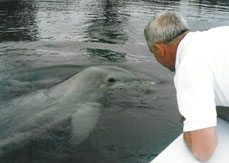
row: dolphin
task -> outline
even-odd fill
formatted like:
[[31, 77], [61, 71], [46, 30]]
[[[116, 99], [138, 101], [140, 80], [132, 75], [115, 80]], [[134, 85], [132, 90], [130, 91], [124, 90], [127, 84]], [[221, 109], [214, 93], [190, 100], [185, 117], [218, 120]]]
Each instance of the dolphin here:
[[11, 100], [6, 108], [0, 109], [0, 155], [1, 155], [14, 149], [24, 145], [29, 140], [41, 136], [50, 129], [58, 126], [65, 121], [69, 119], [72, 127], [70, 141], [73, 144], [77, 145], [81, 143], [85, 140], [96, 125], [100, 114], [100, 105], [99, 100], [106, 91], [118, 84], [122, 83], [124, 85], [128, 82], [136, 81], [137, 79], [135, 75], [125, 69], [114, 66], [100, 66], [96, 67], [91, 67], [87, 68], [64, 81], [50, 88], [40, 90], [24, 95], [23, 95]]

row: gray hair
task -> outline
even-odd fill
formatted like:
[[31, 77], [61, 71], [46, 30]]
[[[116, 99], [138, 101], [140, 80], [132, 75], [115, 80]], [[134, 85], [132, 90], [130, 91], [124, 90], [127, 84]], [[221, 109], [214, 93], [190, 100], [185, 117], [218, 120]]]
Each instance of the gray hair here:
[[164, 11], [155, 17], [151, 20], [149, 22], [145, 28], [144, 32], [145, 38], [149, 46], [153, 49], [154, 49], [154, 44], [158, 42], [167, 43], [168, 43], [178, 36], [184, 32], [189, 30], [189, 28], [185, 20], [179, 13], [175, 12], [168, 11]]

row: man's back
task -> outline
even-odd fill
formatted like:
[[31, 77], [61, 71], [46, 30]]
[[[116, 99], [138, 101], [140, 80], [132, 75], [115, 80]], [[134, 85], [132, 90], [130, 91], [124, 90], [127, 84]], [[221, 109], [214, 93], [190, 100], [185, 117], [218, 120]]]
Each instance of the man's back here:
[[179, 109], [181, 113], [187, 119], [184, 123], [184, 131], [189, 131], [209, 127], [216, 126], [216, 112], [215, 105], [229, 106], [229, 35], [229, 27], [217, 27], [219, 28], [214, 28], [208, 31], [200, 32], [191, 32], [186, 35], [180, 43], [177, 50], [176, 67], [175, 83], [177, 91], [177, 97], [178, 101]]
[[[207, 31], [201, 32], [191, 32], [185, 37], [189, 37], [188, 40], [184, 40], [186, 43], [181, 42], [181, 46], [186, 47], [181, 49], [178, 48], [178, 61], [181, 57], [182, 62], [186, 61], [182, 64], [186, 64], [186, 62], [192, 63], [192, 67], [201, 65], [200, 67], [205, 66], [209, 69], [209, 73], [212, 73], [214, 81], [215, 94], [216, 98], [215, 101], [217, 105], [229, 106], [229, 26], [225, 26], [223, 27], [219, 27], [211, 29]], [[178, 62], [176, 66], [178, 71], [179, 67]], [[201, 71], [201, 69], [198, 70]]]

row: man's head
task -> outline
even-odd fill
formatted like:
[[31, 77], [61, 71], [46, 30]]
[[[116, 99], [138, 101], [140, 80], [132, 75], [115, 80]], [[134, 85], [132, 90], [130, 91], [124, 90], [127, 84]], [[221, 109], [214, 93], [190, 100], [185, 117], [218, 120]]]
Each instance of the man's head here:
[[176, 53], [177, 47], [181, 39], [176, 39], [179, 38], [183, 34], [189, 30], [189, 28], [185, 20], [182, 16], [175, 12], [164, 11], [152, 19], [147, 25], [144, 31], [145, 38], [149, 47], [150, 50], [158, 61], [160, 63], [172, 71], [176, 70], [175, 69], [175, 63]]

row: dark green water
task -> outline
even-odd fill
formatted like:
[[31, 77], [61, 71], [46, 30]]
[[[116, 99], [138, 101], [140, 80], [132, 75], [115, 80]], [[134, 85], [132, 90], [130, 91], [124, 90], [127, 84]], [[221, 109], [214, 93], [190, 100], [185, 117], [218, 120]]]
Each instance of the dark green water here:
[[141, 163], [149, 162], [182, 132], [182, 127], [178, 120], [175, 92], [173, 84], [173, 74], [158, 64], [156, 62], [146, 46], [143, 34], [144, 27], [153, 16], [163, 10], [172, 10], [180, 12], [186, 19], [192, 31], [203, 30], [222, 25], [229, 25], [229, 1], [211, 0], [168, 0], [164, 1], [154, 0], [27, 0], [5, 1], [0, 1], [0, 109], [4, 109], [5, 103], [12, 98], [39, 89], [51, 87], [72, 75], [92, 65], [115, 65], [129, 70], [142, 80], [151, 81], [156, 83], [154, 87], [143, 86], [125, 90], [114, 90], [104, 96], [101, 100], [103, 108], [98, 124], [87, 139], [81, 144], [75, 147], [68, 147], [66, 136], [61, 141], [57, 139], [52, 142], [37, 140], [21, 148], [0, 157], [3, 162], [63, 162], [86, 163], [90, 162], [107, 163]]

